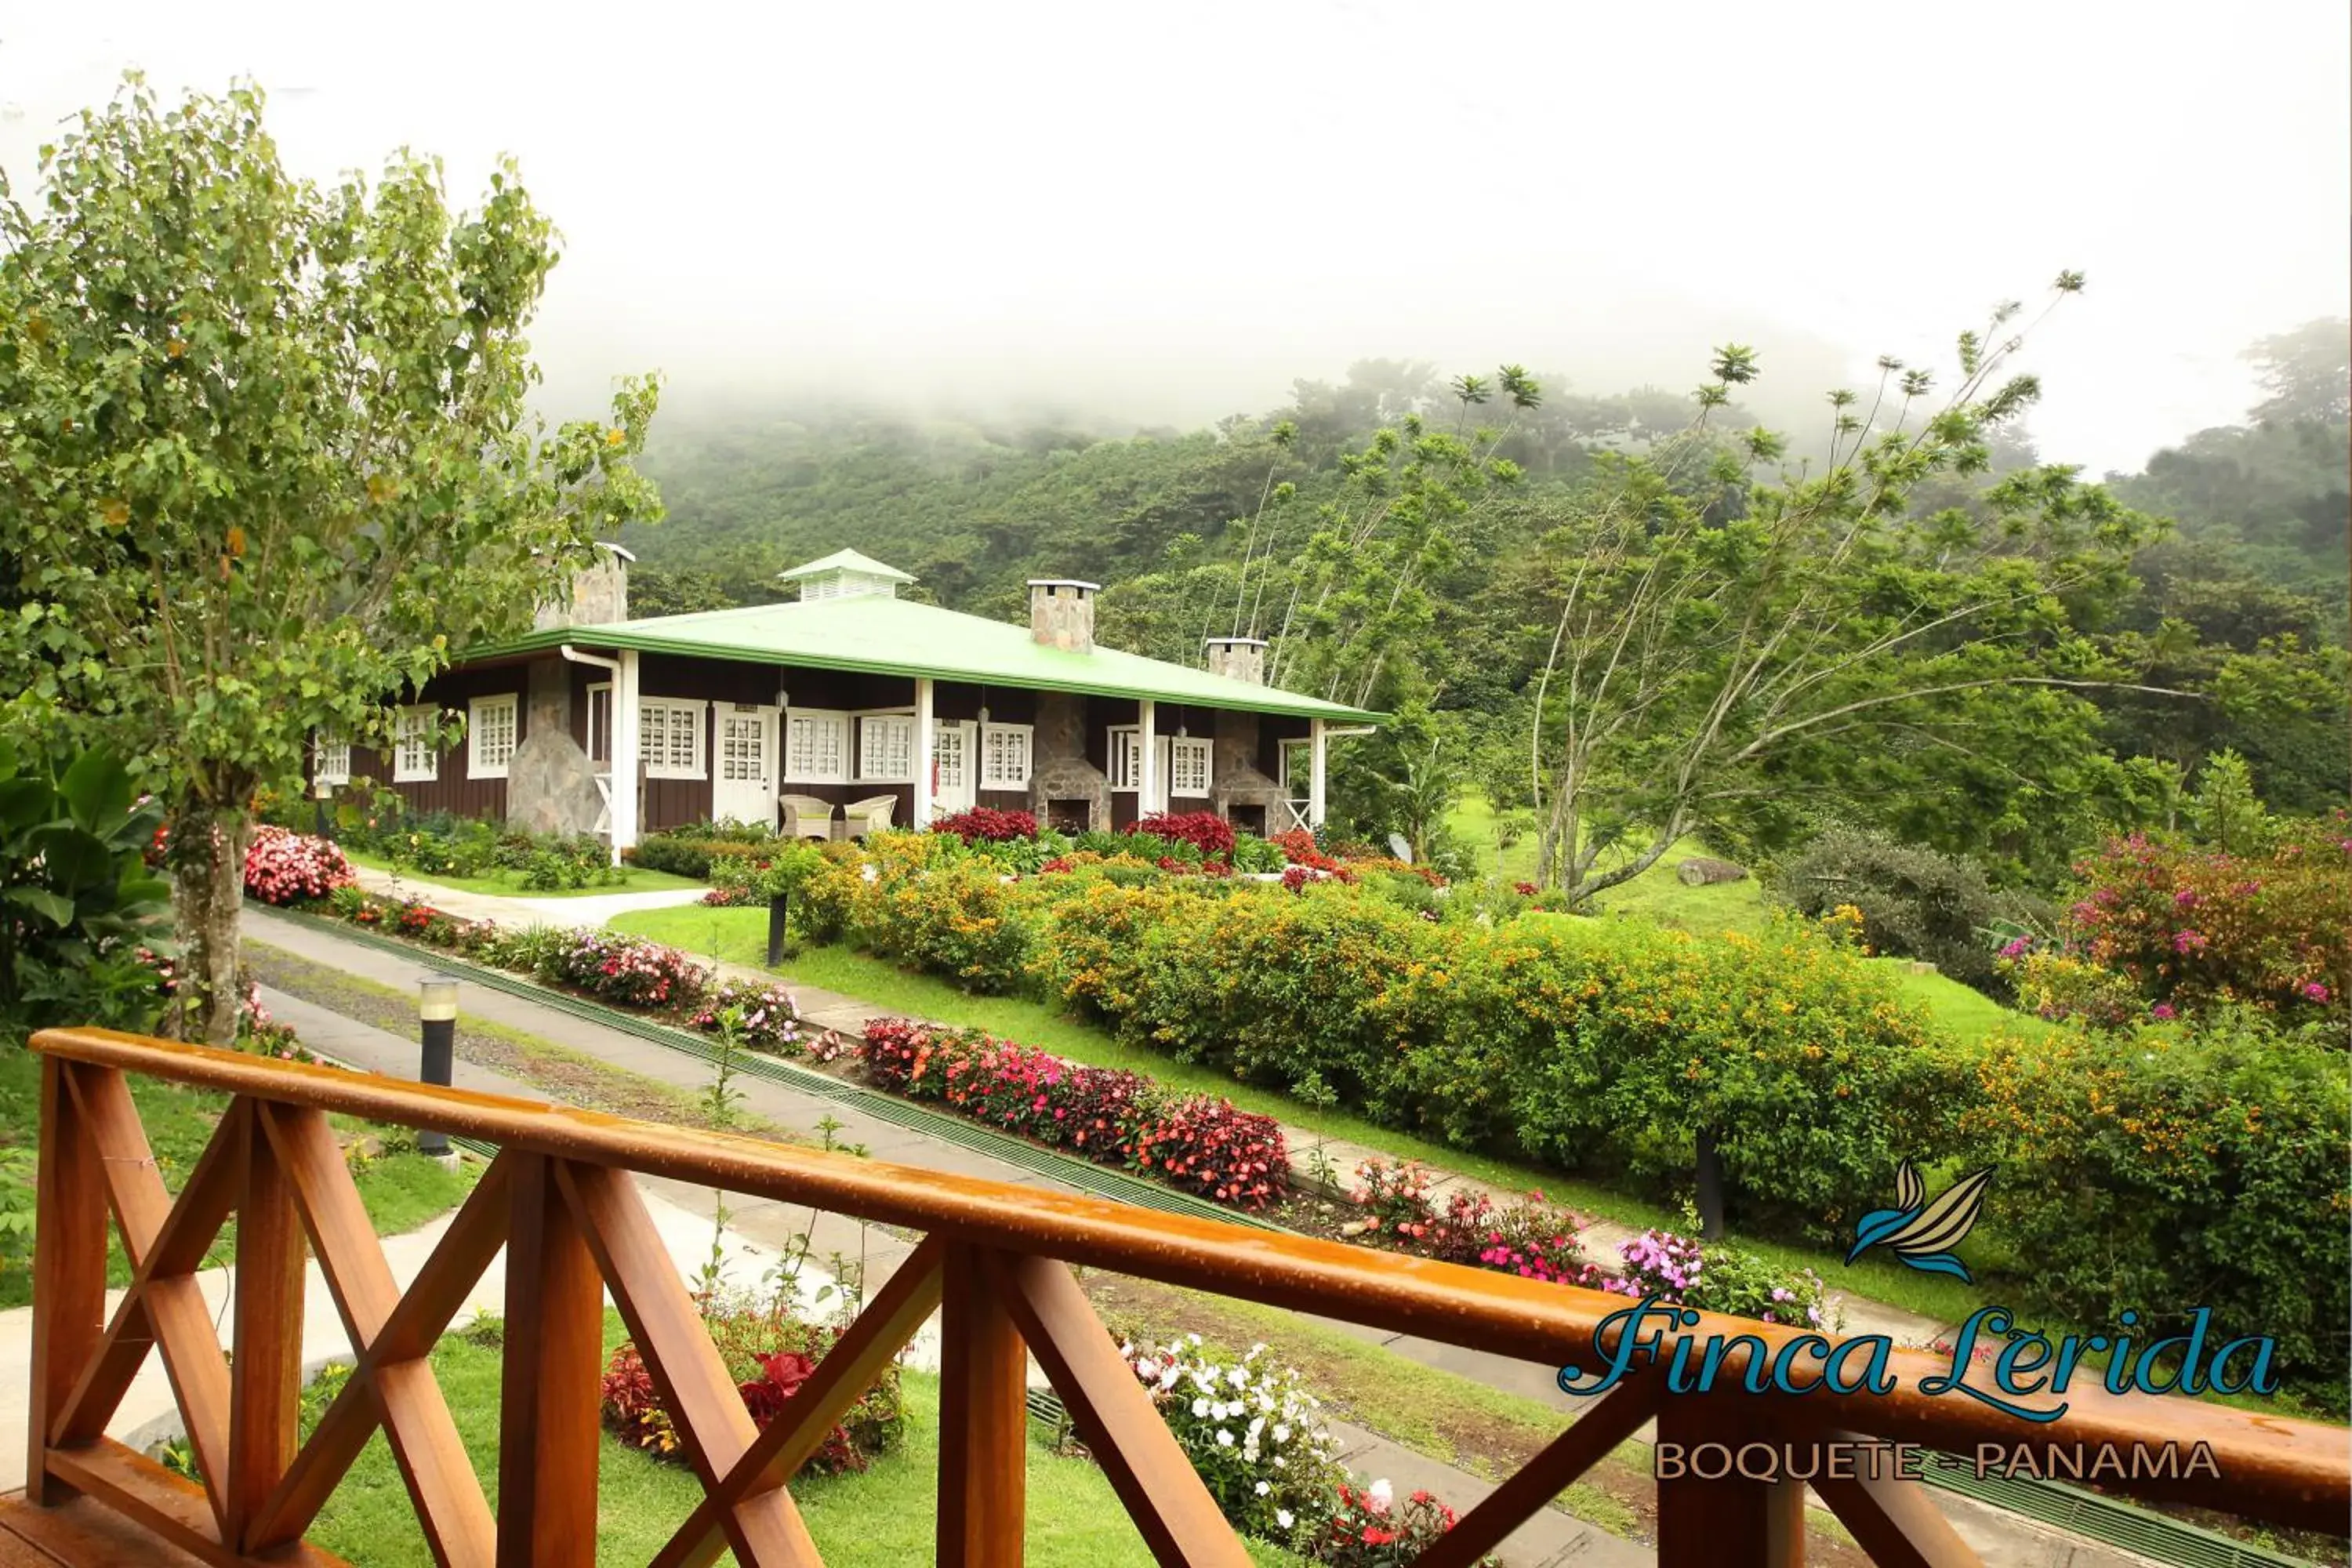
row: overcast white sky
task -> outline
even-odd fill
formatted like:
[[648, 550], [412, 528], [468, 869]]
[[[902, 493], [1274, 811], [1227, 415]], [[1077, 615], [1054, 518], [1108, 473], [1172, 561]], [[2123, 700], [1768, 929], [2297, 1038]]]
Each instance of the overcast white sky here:
[[568, 240], [536, 338], [554, 387], [590, 389], [613, 371], [662, 368], [685, 406], [746, 384], [809, 383], [950, 397], [1059, 398], [1139, 420], [1195, 420], [1275, 405], [1294, 375], [1336, 376], [1356, 357], [1431, 358], [1450, 373], [1517, 358], [1598, 393], [1645, 379], [1695, 385], [1713, 342], [1760, 342], [1773, 389], [1806, 400], [1885, 351], [1925, 361], [2001, 296], [2036, 300], [2061, 267], [2091, 278], [2031, 352], [2049, 392], [2032, 425], [2047, 458], [2126, 469], [2184, 432], [2237, 417], [2252, 397], [2238, 353], [2252, 338], [2347, 310], [2352, 281], [2352, 15], [2343, 0], [2246, 0], [2225, 10], [2043, 0], [1674, 5], [1291, 3], [668, 5], [522, 7], [425, 0], [392, 8], [138, 0], [79, 6], [0, 0], [0, 161], [24, 188], [34, 145], [136, 63], [168, 89], [257, 77], [288, 160], [321, 178], [406, 144], [446, 157], [455, 195], [471, 201], [494, 153], [510, 151]]

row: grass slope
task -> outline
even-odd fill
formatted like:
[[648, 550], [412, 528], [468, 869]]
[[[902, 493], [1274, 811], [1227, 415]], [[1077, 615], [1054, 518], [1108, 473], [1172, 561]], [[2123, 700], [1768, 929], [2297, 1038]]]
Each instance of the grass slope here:
[[[1621, 915], [1705, 935], [1729, 930], [1755, 934], [1766, 928], [1769, 903], [1756, 878], [1696, 888], [1686, 887], [1677, 879], [1675, 868], [1685, 858], [1712, 853], [1696, 837], [1685, 837], [1643, 873], [1598, 896], [1597, 908], [1602, 915]], [[1445, 826], [1472, 848], [1480, 871], [1513, 882], [1535, 879], [1538, 846], [1535, 834], [1527, 834], [1507, 849], [1499, 848], [1495, 833], [1496, 814], [1483, 797], [1465, 795], [1445, 818]]]
[[[795, 1481], [792, 1493], [829, 1568], [889, 1568], [930, 1560], [935, 1544], [938, 1412], [937, 1378], [911, 1372], [904, 1375], [908, 1429], [907, 1447], [862, 1473]], [[1151, 1556], [1100, 1471], [1083, 1459], [1053, 1454], [1033, 1439], [1027, 1464], [1027, 1563], [1037, 1568], [1148, 1568]], [[396, 1463], [381, 1432], [370, 1440], [307, 1536], [312, 1544], [373, 1568], [428, 1568], [434, 1558], [421, 1539]], [[691, 1471], [609, 1439], [600, 1448], [597, 1534], [598, 1561], [642, 1563], [651, 1559], [703, 1495]], [[483, 1486], [495, 1506], [501, 1363], [499, 1350], [453, 1332], [431, 1354], [433, 1368]], [[1252, 1561], [1273, 1568], [1300, 1562], [1287, 1552], [1251, 1542]], [[617, 1313], [607, 1312], [607, 1348], [625, 1336]]]

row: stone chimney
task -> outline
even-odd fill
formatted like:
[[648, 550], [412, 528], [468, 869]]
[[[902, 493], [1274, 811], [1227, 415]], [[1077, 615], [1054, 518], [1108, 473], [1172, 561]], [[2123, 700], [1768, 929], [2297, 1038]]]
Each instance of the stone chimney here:
[[1210, 673], [1256, 685], [1263, 685], [1265, 678], [1265, 653], [1268, 644], [1265, 639], [1242, 637], [1209, 638], [1205, 644], [1207, 669]]
[[1100, 590], [1097, 584], [1076, 580], [1035, 579], [1028, 580], [1033, 637], [1041, 646], [1078, 652], [1091, 652], [1094, 646], [1094, 595]]
[[601, 542], [596, 544], [597, 560], [575, 573], [562, 598], [541, 605], [535, 615], [534, 629], [547, 630], [579, 626], [614, 625], [628, 620], [627, 572], [635, 554], [620, 546]]

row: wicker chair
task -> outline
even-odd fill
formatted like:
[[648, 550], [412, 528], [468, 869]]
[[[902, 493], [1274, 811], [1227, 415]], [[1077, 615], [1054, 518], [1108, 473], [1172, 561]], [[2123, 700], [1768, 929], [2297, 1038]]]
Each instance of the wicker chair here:
[[845, 832], [852, 837], [861, 837], [868, 834], [887, 830], [891, 826], [896, 803], [896, 795], [881, 795], [854, 802], [842, 808]]
[[786, 837], [828, 839], [831, 835], [831, 823], [835, 808], [832, 803], [805, 795], [783, 795], [779, 797], [782, 815], [782, 834]]

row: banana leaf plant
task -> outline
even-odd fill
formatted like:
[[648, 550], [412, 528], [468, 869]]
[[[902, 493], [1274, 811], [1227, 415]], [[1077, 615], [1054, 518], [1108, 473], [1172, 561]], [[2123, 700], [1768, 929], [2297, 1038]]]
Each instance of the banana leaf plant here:
[[101, 751], [44, 756], [0, 740], [0, 1026], [10, 1036], [55, 1024], [83, 1023], [131, 1028], [152, 1028], [163, 1002], [155, 968], [141, 954], [171, 955], [169, 886], [146, 862], [162, 820], [161, 805], [137, 796], [129, 773], [119, 758]]

